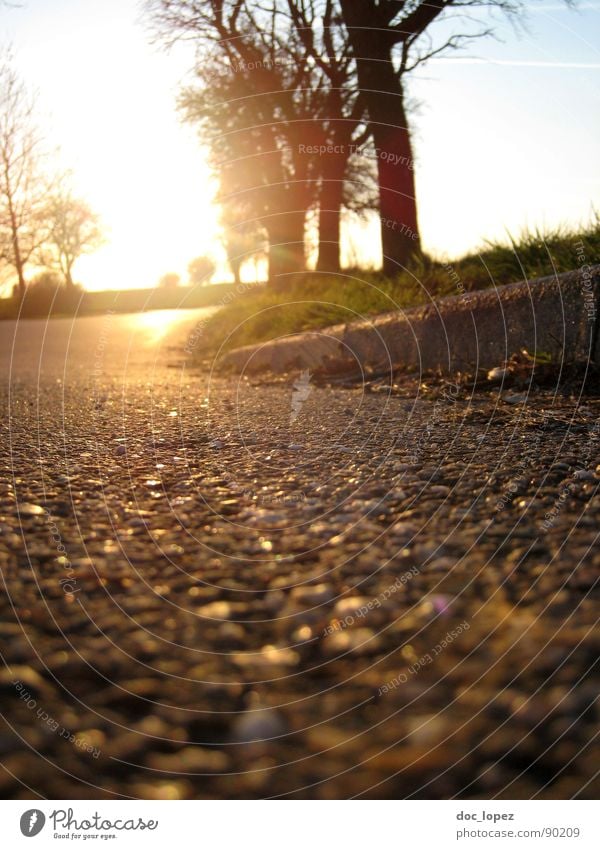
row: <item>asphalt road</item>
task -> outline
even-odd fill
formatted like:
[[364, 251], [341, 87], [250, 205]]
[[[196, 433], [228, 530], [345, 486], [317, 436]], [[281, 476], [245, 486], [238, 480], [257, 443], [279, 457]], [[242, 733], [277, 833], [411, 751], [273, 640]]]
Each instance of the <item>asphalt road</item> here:
[[197, 317], [188, 313], [24, 323], [17, 329], [0, 326], [0, 353], [7, 380], [3, 387], [0, 514], [0, 634], [4, 664], [1, 671], [0, 790], [11, 798], [350, 798], [590, 798], [598, 795], [598, 563], [600, 400], [545, 391], [524, 396], [494, 388], [476, 393], [415, 382], [390, 392], [384, 387], [327, 388], [299, 373], [267, 386], [193, 371], [180, 352]]

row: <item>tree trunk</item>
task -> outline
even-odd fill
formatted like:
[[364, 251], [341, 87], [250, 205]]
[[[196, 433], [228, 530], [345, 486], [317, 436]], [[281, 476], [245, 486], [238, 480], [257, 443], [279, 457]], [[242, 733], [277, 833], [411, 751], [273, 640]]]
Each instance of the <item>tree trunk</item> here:
[[22, 301], [25, 294], [26, 288], [26, 284], [24, 276], [24, 268], [21, 260], [18, 245], [15, 254], [15, 264], [17, 273], [18, 281], [18, 286], [19, 296]]
[[[403, 92], [399, 81], [395, 79], [397, 87], [397, 95], [384, 97], [378, 93], [370, 110], [373, 136], [376, 149], [380, 202], [381, 236], [383, 255], [383, 269], [386, 274], [398, 273], [421, 250], [417, 216], [413, 160], [409, 129], [403, 102]], [[386, 115], [388, 121], [392, 114], [395, 126], [385, 126]], [[394, 113], [389, 109], [393, 99]], [[387, 99], [388, 107], [383, 106]]]
[[354, 54], [357, 58], [357, 72], [360, 91], [369, 116], [369, 122], [376, 150], [380, 199], [381, 233], [383, 252], [383, 266], [385, 273], [396, 273], [420, 252], [420, 247], [411, 140], [404, 103], [404, 93], [401, 81], [392, 64], [392, 45], [377, 28], [369, 29], [363, 21], [364, 11], [355, 0], [342, 0], [342, 8]]
[[12, 197], [8, 191], [8, 208], [10, 220], [14, 267], [17, 273], [19, 297], [22, 300], [25, 294], [26, 288], [26, 284], [24, 276], [24, 265], [19, 242], [19, 232], [16, 215], [14, 209]]
[[347, 162], [347, 155], [339, 156], [332, 155], [326, 160], [323, 170], [323, 180], [320, 197], [319, 226], [319, 248], [317, 266], [317, 271], [338, 272], [341, 268], [340, 245], [341, 213], [343, 200], [344, 178]]
[[289, 278], [293, 274], [305, 269], [304, 242], [304, 231], [306, 214], [304, 210], [295, 210], [288, 212], [284, 212], [274, 215], [271, 222], [265, 224], [269, 237], [269, 285], [275, 288], [285, 288]]

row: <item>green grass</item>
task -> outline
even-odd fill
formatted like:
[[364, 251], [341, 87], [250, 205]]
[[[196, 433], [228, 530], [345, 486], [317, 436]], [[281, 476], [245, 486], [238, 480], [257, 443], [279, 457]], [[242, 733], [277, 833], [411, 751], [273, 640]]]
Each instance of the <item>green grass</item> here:
[[218, 349], [225, 350], [289, 334], [354, 320], [380, 313], [426, 304], [433, 299], [502, 285], [520, 280], [564, 272], [577, 268], [580, 263], [576, 245], [582, 243], [586, 263], [595, 264], [600, 256], [600, 217], [586, 228], [577, 231], [562, 227], [546, 232], [524, 232], [518, 239], [507, 237], [506, 242], [486, 241], [481, 250], [448, 263], [424, 257], [409, 271], [391, 279], [377, 273], [357, 270], [338, 275], [308, 273], [297, 276], [284, 291], [266, 288], [238, 296], [214, 315], [203, 325], [197, 350], [200, 357]]

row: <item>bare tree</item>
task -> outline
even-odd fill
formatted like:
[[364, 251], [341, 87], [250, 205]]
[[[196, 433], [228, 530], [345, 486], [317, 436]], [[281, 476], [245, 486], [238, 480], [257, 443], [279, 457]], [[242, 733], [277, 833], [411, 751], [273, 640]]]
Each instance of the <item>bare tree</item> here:
[[358, 102], [356, 81], [351, 81], [353, 64], [347, 43], [334, 23], [335, 7], [333, 0], [270, 0], [264, 4], [247, 0], [152, 0], [149, 4], [161, 36], [167, 39], [196, 38], [201, 46], [201, 59], [196, 70], [202, 84], [186, 90], [181, 100], [188, 119], [199, 124], [221, 184], [220, 203], [227, 208], [226, 221], [241, 231], [267, 231], [269, 244], [269, 271], [272, 282], [304, 267], [305, 229], [308, 208], [319, 208], [319, 269], [339, 270], [339, 235], [346, 169], [364, 109]]
[[381, 229], [385, 272], [394, 273], [420, 251], [412, 143], [405, 101], [405, 77], [432, 57], [460, 48], [472, 40], [491, 34], [493, 29], [476, 14], [486, 9], [497, 10], [515, 19], [524, 12], [525, 7], [521, 0], [359, 0], [339, 0], [343, 18], [356, 62], [361, 97], [369, 115], [369, 127], [378, 155], [377, 161], [380, 202]]
[[[347, 179], [353, 150], [358, 148], [368, 135], [364, 125], [365, 108], [359, 96], [354, 61], [335, 0], [287, 0], [287, 12], [293, 24], [291, 43], [301, 44], [308, 61], [314, 65], [313, 84], [315, 90], [313, 119], [321, 130], [321, 144], [326, 153], [320, 160], [319, 209], [319, 249], [317, 270], [336, 271], [340, 269], [340, 235], [344, 202], [348, 194]], [[358, 207], [362, 193], [359, 189], [362, 173], [368, 183], [368, 166], [363, 169], [361, 161], [354, 158], [352, 165], [353, 188], [349, 190]]]
[[73, 271], [74, 264], [81, 256], [94, 251], [99, 248], [103, 241], [99, 218], [91, 209], [87, 203], [74, 195], [64, 177], [58, 188], [49, 196], [45, 209], [47, 224], [47, 231], [40, 254], [44, 265], [59, 270], [68, 289], [74, 288]]
[[305, 153], [315, 139], [313, 88], [308, 80], [312, 72], [301, 55], [295, 63], [281, 45], [290, 43], [291, 26], [274, 5], [264, 7], [249, 0], [155, 0], [150, 3], [156, 25], [165, 39], [193, 38], [199, 46], [199, 59], [196, 72], [201, 84], [185, 90], [181, 102], [187, 118], [199, 125], [221, 185], [219, 203], [230, 208], [226, 218], [245, 228], [252, 227], [266, 230], [269, 243], [269, 278], [278, 285], [305, 265], [304, 239], [307, 211], [314, 201], [318, 185], [315, 171], [317, 156]]
[[12, 56], [9, 51], [5, 51], [0, 58], [0, 257], [13, 271], [17, 278], [19, 291], [22, 297], [26, 288], [25, 268], [39, 248], [44, 237], [45, 197], [47, 186], [41, 172], [42, 140], [34, 119], [35, 100], [14, 69]]

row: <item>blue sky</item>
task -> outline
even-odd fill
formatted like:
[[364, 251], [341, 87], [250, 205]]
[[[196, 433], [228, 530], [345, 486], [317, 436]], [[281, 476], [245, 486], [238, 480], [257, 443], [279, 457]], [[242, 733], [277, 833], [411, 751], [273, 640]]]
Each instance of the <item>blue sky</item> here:
[[[211, 201], [215, 187], [192, 129], [180, 125], [175, 109], [176, 92], [192, 62], [190, 52], [183, 47], [166, 54], [150, 44], [139, 5], [135, 0], [22, 0], [22, 6], [0, 11], [0, 38], [13, 43], [20, 72], [38, 92], [41, 121], [53, 145], [61, 146], [61, 162], [73, 169], [79, 190], [102, 216], [109, 241], [98, 253], [81, 261], [76, 274], [90, 289], [153, 285], [164, 272], [174, 270], [183, 275], [190, 258], [209, 251], [222, 261], [222, 251], [215, 247], [218, 230], [217, 216]], [[481, 245], [484, 238], [495, 238], [522, 228], [589, 221], [593, 208], [600, 208], [600, 0], [580, 3], [578, 12], [550, 0], [529, 4], [528, 31], [517, 34], [503, 22], [497, 29], [502, 40], [482, 40], [455, 57], [433, 61], [413, 76], [408, 93], [421, 104], [413, 117], [420, 223], [425, 247], [437, 255], [451, 257]], [[378, 236], [374, 221], [358, 240], [357, 249], [368, 255]]]

